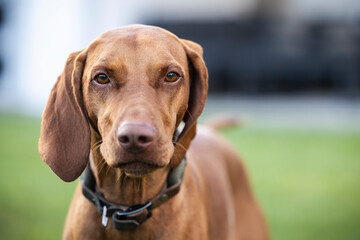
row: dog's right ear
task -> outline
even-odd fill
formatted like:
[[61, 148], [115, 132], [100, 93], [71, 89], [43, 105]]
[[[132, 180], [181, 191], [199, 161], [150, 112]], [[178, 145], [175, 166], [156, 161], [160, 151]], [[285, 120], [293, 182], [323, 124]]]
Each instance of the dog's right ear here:
[[69, 182], [75, 180], [83, 171], [88, 161], [90, 149], [90, 131], [83, 100], [82, 93], [82, 77], [86, 59], [86, 51], [72, 53], [68, 58], [64, 69], [62, 73], [58, 78], [51, 92], [45, 109], [42, 116], [41, 131], [39, 142], [39, 152], [42, 159], [63, 181]]

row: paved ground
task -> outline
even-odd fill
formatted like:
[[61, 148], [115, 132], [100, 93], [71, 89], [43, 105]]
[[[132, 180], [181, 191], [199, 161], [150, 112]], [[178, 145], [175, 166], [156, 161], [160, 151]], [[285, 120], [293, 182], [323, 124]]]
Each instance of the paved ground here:
[[223, 114], [227, 114], [244, 116], [249, 127], [258, 128], [280, 128], [304, 130], [342, 131], [360, 132], [360, 99], [353, 99], [329, 97], [306, 96], [290, 97], [247, 97], [225, 96], [209, 96], [207, 104], [204, 111], [204, 119], [214, 115]]

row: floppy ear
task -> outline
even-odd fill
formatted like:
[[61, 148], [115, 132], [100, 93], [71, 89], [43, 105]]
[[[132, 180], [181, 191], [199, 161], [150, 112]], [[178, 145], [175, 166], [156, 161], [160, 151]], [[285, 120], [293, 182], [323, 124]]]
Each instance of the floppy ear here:
[[202, 56], [203, 52], [202, 47], [198, 44], [188, 40], [181, 40], [186, 50], [187, 55], [189, 63], [190, 85], [190, 91], [188, 103], [188, 108], [183, 120], [185, 125], [182, 131], [179, 136], [178, 140], [175, 145], [175, 149], [174, 154], [171, 160], [172, 167], [177, 166], [185, 155], [188, 148], [192, 140], [196, 134], [196, 126], [197, 120], [204, 108], [207, 95], [208, 83], [208, 73]]
[[82, 92], [82, 79], [83, 71], [86, 59], [86, 51], [71, 53], [68, 58], [64, 69], [62, 73], [58, 78], [51, 92], [45, 109], [42, 117], [41, 130], [39, 142], [39, 152], [42, 159], [63, 181], [69, 182], [75, 180], [83, 171], [88, 161], [90, 148], [90, 132], [83, 101]]

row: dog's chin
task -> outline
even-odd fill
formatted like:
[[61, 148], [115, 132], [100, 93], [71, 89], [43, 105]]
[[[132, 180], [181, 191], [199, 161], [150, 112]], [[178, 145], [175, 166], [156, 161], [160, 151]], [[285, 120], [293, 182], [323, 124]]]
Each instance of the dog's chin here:
[[144, 177], [153, 172], [157, 169], [164, 167], [153, 164], [137, 160], [134, 160], [134, 161], [123, 163], [118, 164], [117, 167], [129, 177], [140, 178]]

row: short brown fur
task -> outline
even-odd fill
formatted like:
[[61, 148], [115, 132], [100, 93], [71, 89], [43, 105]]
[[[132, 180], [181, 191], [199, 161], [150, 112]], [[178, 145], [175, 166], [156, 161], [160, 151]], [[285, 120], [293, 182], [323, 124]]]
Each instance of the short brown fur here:
[[[202, 56], [202, 48], [196, 43], [178, 38], [174, 35], [160, 28], [140, 25], [135, 25], [112, 30], [103, 34], [83, 50], [70, 55], [63, 72], [60, 76], [51, 93], [43, 116], [39, 148], [40, 156], [63, 181], [72, 181], [79, 177], [89, 160], [99, 189], [107, 200], [123, 205], [144, 204], [160, 192], [170, 169], [178, 165], [186, 153], [187, 159], [184, 180], [179, 193], [170, 200], [153, 210], [153, 216], [134, 231], [118, 231], [112, 225], [111, 220], [105, 229], [101, 224], [101, 217], [94, 205], [81, 194], [81, 184], [78, 184], [66, 221], [63, 238], [70, 239], [267, 239], [267, 232], [265, 222], [251, 191], [243, 164], [229, 144], [215, 131], [202, 126], [196, 134], [196, 122], [204, 107], [207, 93], [207, 71]], [[129, 124], [143, 124], [156, 130], [150, 146], [138, 153], [126, 151], [118, 141], [118, 132], [122, 125]], [[185, 124], [177, 142], [173, 143], [173, 135], [182, 120]], [[174, 83], [165, 81], [165, 75], [170, 72], [176, 72], [179, 77]], [[107, 74], [109, 81], [105, 84], [100, 84], [94, 80], [98, 74]]]

